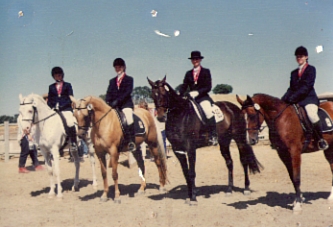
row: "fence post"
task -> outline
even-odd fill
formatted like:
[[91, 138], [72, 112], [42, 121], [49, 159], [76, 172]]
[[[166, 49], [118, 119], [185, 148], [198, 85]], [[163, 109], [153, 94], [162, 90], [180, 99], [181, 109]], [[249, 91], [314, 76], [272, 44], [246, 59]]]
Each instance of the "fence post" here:
[[8, 162], [9, 160], [9, 121], [5, 121], [4, 124], [4, 139], [5, 145], [4, 143], [5, 147], [5, 162]]

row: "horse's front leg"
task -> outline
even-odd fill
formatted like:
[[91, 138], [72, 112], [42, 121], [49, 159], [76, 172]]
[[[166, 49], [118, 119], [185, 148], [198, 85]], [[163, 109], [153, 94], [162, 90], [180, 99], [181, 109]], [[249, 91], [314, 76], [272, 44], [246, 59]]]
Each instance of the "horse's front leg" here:
[[145, 167], [142, 154], [141, 147], [139, 146], [137, 146], [137, 149], [133, 152], [132, 153], [134, 157], [137, 162], [139, 169], [139, 176], [141, 179], [141, 185], [137, 193], [137, 195], [140, 195], [145, 193], [146, 186], [145, 171]]
[[62, 199], [63, 197], [61, 182], [60, 174], [59, 161], [59, 148], [55, 146], [53, 148], [52, 146], [51, 152], [53, 157], [52, 160], [52, 164], [54, 168], [54, 174], [57, 180], [57, 197], [58, 199]]
[[330, 147], [324, 151], [325, 156], [330, 165], [331, 170], [332, 174], [332, 186], [330, 194], [328, 198], [328, 202], [333, 204], [333, 148], [331, 144]]
[[189, 169], [187, 161], [187, 157], [185, 153], [172, 144], [173, 151], [175, 155], [179, 161], [183, 172], [183, 174], [185, 178], [188, 191], [188, 198], [185, 203], [189, 203], [189, 201], [192, 196], [192, 192], [193, 191], [189, 190], [190, 186], [189, 173]]
[[296, 214], [301, 213], [302, 209], [302, 194], [300, 188], [300, 173], [301, 159], [300, 148], [298, 151], [297, 147], [293, 147], [289, 149], [289, 153], [288, 150], [282, 150], [278, 151], [278, 153], [281, 159], [285, 165], [288, 171], [289, 175], [294, 187], [296, 193], [295, 198], [294, 204], [293, 211]]
[[50, 181], [50, 190], [48, 194], [48, 198], [53, 198], [55, 195], [55, 186], [53, 174], [52, 159], [54, 158], [51, 153], [47, 152], [46, 153], [46, 149], [41, 147], [40, 149], [45, 161], [45, 163], [49, 177]]
[[159, 152], [160, 147], [158, 146], [154, 146], [154, 144], [150, 145], [149, 144], [149, 149], [154, 157], [154, 159], [157, 169], [158, 169], [160, 186], [159, 190], [161, 193], [165, 193], [166, 191], [165, 186], [167, 179], [167, 169], [166, 162], [165, 158], [163, 161], [164, 156], [161, 155], [163, 154]]
[[191, 148], [188, 152], [189, 170], [189, 183], [190, 201], [190, 205], [197, 205], [197, 198], [196, 200], [197, 190], [195, 185], [196, 171], [195, 173], [196, 155], [196, 150], [195, 148]]
[[74, 183], [72, 187], [72, 191], [79, 191], [79, 176], [80, 166], [80, 162], [79, 158], [78, 149], [75, 149], [71, 150], [71, 145], [70, 147], [70, 151], [72, 155], [72, 156], [74, 159], [75, 168], [75, 172]]
[[110, 160], [112, 168], [112, 177], [114, 181], [115, 195], [114, 202], [120, 204], [121, 202], [120, 196], [120, 192], [118, 182], [118, 176], [117, 169], [119, 157], [119, 153], [117, 148], [114, 146], [112, 146], [109, 152], [111, 160]]
[[97, 189], [98, 183], [97, 184], [97, 179], [95, 165], [95, 151], [92, 143], [89, 137], [89, 140], [87, 139], [88, 150], [90, 163], [92, 171], [92, 181], [93, 181], [92, 185], [94, 189]]
[[100, 199], [101, 202], [106, 202], [108, 199], [108, 194], [109, 188], [108, 184], [107, 173], [106, 158], [104, 152], [98, 152], [97, 155], [100, 162], [102, 178], [103, 178], [104, 191]]
[[220, 150], [221, 154], [225, 160], [226, 165], [228, 169], [228, 185], [226, 193], [226, 196], [231, 196], [233, 191], [233, 161], [231, 157], [229, 147], [230, 143], [230, 139], [229, 142], [229, 143], [226, 141], [220, 142]]

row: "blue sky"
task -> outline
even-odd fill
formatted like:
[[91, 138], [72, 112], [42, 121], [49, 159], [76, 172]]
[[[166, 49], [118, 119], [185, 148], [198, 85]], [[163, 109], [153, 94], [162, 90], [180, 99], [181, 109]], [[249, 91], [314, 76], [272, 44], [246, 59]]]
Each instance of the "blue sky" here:
[[[281, 97], [289, 85], [290, 72], [297, 67], [293, 51], [300, 45], [307, 47], [309, 54], [309, 63], [317, 68], [317, 77], [315, 87], [317, 93], [333, 92], [333, 0], [289, 0], [271, 1], [255, 0], [251, 1], [239, 0], [230, 1], [222, 0], [170, 0], [166, 1], [150, 0], [73, 0], [69, 1], [59, 0], [26, 0], [14, 1], [0, 0], [0, 115], [12, 115], [18, 112], [19, 105], [18, 94], [27, 95], [31, 93], [45, 94], [53, 80], [50, 74], [52, 67], [61, 66], [65, 72], [65, 80], [72, 84], [76, 98], [82, 98], [88, 95], [98, 96], [106, 92], [108, 80], [116, 75], [111, 64], [115, 58], [121, 57], [126, 61], [128, 74], [134, 78], [134, 86], [148, 86], [146, 76], [155, 81], [167, 74], [167, 81], [174, 87], [181, 83], [185, 74], [192, 66], [188, 58], [192, 50], [200, 50], [204, 58], [201, 64], [212, 71], [213, 87], [217, 84], [229, 84], [234, 88], [233, 93], [242, 95], [260, 92]], [[156, 35], [154, 29], [172, 36], [168, 38]], [[321, 44], [325, 50], [318, 54], [315, 48]], [[158, 11], [157, 17], [152, 17], [150, 13], [153, 9]], [[177, 38], [172, 35], [175, 29], [181, 32]], [[23, 11], [24, 17], [18, 17], [18, 11]]]

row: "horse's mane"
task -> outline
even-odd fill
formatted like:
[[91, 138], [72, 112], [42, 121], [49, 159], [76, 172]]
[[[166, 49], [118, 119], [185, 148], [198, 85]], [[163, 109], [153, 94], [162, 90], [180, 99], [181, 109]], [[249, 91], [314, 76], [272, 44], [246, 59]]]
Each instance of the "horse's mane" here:
[[286, 105], [286, 103], [281, 100], [281, 99], [267, 94], [261, 93], [257, 93], [253, 95], [252, 99], [256, 102], [260, 103], [260, 104], [263, 108], [270, 107], [271, 109], [272, 105], [274, 107], [278, 107], [282, 105]]
[[106, 103], [102, 98], [94, 96], [87, 96], [84, 98], [80, 100], [83, 100], [87, 102], [87, 104], [92, 103], [95, 109], [99, 109], [102, 110], [106, 108], [108, 109], [112, 108], [110, 106], [106, 104]]
[[37, 101], [42, 103], [46, 105], [47, 105], [47, 104], [43, 97], [37, 94], [32, 93], [30, 94], [29, 95], [25, 97], [25, 99], [29, 99], [30, 101], [34, 100], [38, 100]]
[[177, 93], [166, 81], [165, 83], [169, 89], [169, 101], [170, 103], [170, 98], [173, 100], [171, 101], [175, 108], [176, 107], [181, 107], [183, 108], [187, 106], [184, 106], [188, 104], [188, 100], [184, 100], [183, 97], [178, 94]]

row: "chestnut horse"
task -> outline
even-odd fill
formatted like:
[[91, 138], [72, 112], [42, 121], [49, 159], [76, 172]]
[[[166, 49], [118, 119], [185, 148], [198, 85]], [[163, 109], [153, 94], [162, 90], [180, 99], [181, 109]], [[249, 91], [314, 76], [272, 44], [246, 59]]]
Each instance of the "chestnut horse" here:
[[[286, 167], [296, 192], [296, 196], [293, 210], [296, 213], [301, 211], [302, 195], [300, 188], [301, 179], [300, 175], [301, 167], [301, 154], [318, 151], [317, 144], [312, 140], [305, 150], [303, 148], [306, 138], [295, 109], [292, 105], [289, 105], [277, 98], [264, 94], [255, 94], [252, 98], [248, 96], [246, 100], [241, 100], [237, 95], [237, 100], [242, 106], [243, 111], [246, 117], [248, 132], [249, 143], [253, 145], [258, 142], [258, 133], [263, 122], [265, 120], [269, 130], [269, 138], [272, 145], [277, 151], [280, 158]], [[333, 133], [323, 135], [329, 144], [329, 148], [324, 151], [325, 156], [330, 165], [332, 173], [333, 175]], [[333, 102], [323, 102], [319, 105], [333, 118]], [[332, 188], [328, 201], [333, 202], [333, 180], [332, 183]]]
[[[120, 203], [120, 193], [118, 185], [118, 176], [117, 169], [120, 151], [128, 151], [127, 144], [122, 150], [118, 150], [124, 138], [123, 132], [116, 111], [108, 105], [100, 98], [92, 96], [88, 96], [80, 100], [74, 100], [74, 115], [77, 119], [79, 131], [79, 136], [86, 134], [87, 130], [91, 127], [91, 131], [90, 136], [95, 149], [95, 152], [100, 162], [102, 175], [104, 183], [104, 192], [101, 197], [101, 201], [107, 201], [109, 188], [108, 184], [106, 158], [105, 156], [108, 152], [110, 156], [109, 167], [112, 167], [112, 177], [114, 181], [115, 193], [114, 203]], [[167, 170], [165, 153], [161, 134], [156, 127], [155, 120], [148, 111], [137, 107], [134, 112], [142, 121], [147, 132], [142, 136], [137, 136], [135, 140], [137, 149], [133, 153], [136, 160], [141, 171], [141, 186], [137, 193], [143, 194], [146, 187], [145, 177], [144, 179], [145, 170], [142, 155], [140, 148], [140, 144], [144, 141], [148, 144], [149, 148], [155, 159], [155, 162], [158, 169], [160, 181], [160, 191], [165, 191], [164, 187], [167, 181]]]
[[[191, 205], [195, 205], [197, 202], [196, 196], [197, 192], [195, 185], [195, 175], [196, 149], [202, 146], [200, 135], [203, 125], [195, 112], [190, 100], [179, 96], [176, 92], [166, 81], [166, 76], [162, 79], [155, 82], [147, 79], [152, 88], [152, 95], [158, 114], [162, 116], [167, 112], [166, 131], [166, 135], [172, 146], [172, 148], [181, 165], [188, 189], [188, 194], [189, 198], [185, 201]], [[249, 183], [248, 170], [254, 173], [260, 172], [260, 165], [255, 156], [251, 146], [246, 143], [246, 138], [245, 121], [240, 109], [234, 104], [227, 102], [217, 102], [216, 104], [221, 110], [226, 118], [223, 121], [217, 124], [218, 139], [221, 153], [225, 160], [228, 170], [228, 182], [227, 195], [231, 195], [233, 188], [233, 161], [231, 157], [229, 148], [231, 140], [234, 139], [239, 149], [241, 162], [244, 169], [245, 181], [245, 187], [244, 194], [250, 194]]]

